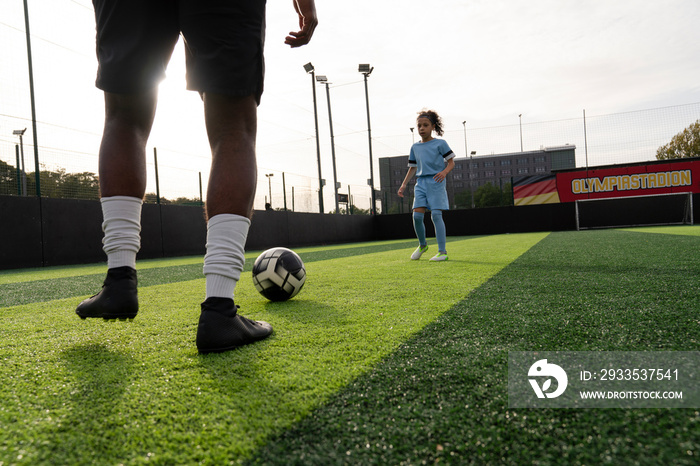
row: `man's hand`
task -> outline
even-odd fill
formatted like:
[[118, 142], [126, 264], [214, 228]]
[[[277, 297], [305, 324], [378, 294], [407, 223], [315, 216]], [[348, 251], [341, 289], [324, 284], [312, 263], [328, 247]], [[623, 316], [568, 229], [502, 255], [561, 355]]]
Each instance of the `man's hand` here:
[[309, 43], [315, 29], [318, 24], [318, 20], [316, 15], [315, 4], [315, 0], [293, 0], [294, 7], [299, 17], [299, 24], [300, 30], [297, 32], [290, 32], [285, 40], [285, 44], [289, 45], [293, 48], [302, 46]]

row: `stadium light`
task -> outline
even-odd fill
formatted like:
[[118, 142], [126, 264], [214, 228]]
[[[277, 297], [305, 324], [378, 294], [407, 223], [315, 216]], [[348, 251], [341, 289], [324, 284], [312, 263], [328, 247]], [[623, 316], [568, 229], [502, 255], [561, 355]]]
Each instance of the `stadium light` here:
[[371, 131], [370, 112], [368, 92], [368, 76], [372, 73], [373, 69], [369, 64], [359, 64], [358, 71], [364, 75], [365, 94], [366, 100], [368, 133], [369, 153], [370, 175], [369, 183], [371, 190], [371, 214], [375, 216], [376, 210], [376, 204], [374, 184], [373, 167], [372, 142]]
[[26, 175], [24, 154], [23, 147], [23, 136], [28, 128], [25, 128], [21, 130], [13, 130], [13, 135], [19, 136], [20, 145], [21, 163], [21, 172], [22, 192], [22, 196], [27, 196], [27, 184]]
[[413, 127], [408, 128], [410, 129], [412, 136], [412, 143], [415, 143], [414, 133], [414, 129], [416, 128]]
[[319, 213], [324, 214], [323, 193], [323, 186], [321, 166], [320, 147], [318, 123], [317, 103], [315, 81], [315, 68], [310, 62], [302, 66], [307, 74], [311, 74], [312, 91], [313, 97], [316, 143], [317, 161], [319, 185]]
[[326, 89], [330, 131], [331, 141], [332, 163], [334, 182], [334, 189], [335, 211], [339, 215], [338, 185], [339, 186], [337, 179], [336, 162], [333, 126], [332, 119], [331, 104], [329, 86], [330, 83], [326, 75], [316, 76], [316, 81], [325, 85]]

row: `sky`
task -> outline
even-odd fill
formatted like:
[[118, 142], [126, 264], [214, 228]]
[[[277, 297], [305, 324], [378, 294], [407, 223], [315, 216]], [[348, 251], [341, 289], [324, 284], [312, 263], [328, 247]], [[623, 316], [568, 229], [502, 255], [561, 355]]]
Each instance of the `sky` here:
[[[357, 195], [363, 195], [369, 175], [369, 150], [364, 81], [357, 69], [361, 62], [375, 67], [368, 79], [375, 185], [379, 187], [377, 158], [409, 153], [416, 113], [426, 106], [442, 115], [447, 132], [445, 137], [459, 157], [465, 156], [463, 129], [526, 126], [538, 122], [580, 118], [584, 108], [588, 115], [601, 115], [700, 102], [700, 3], [696, 0], [669, 0], [662, 2], [643, 0], [474, 0], [470, 1], [370, 0], [337, 1], [317, 0], [319, 23], [311, 44], [294, 50], [283, 44], [286, 34], [299, 28], [291, 0], [267, 1], [266, 72], [265, 92], [259, 109], [258, 160], [260, 174], [258, 207], [270, 189], [281, 194], [281, 172], [285, 172], [289, 182], [317, 189], [318, 181], [311, 77], [302, 68], [308, 62], [329, 79], [338, 178], [345, 193], [349, 184]], [[94, 86], [94, 18], [89, 0], [29, 0], [37, 101], [37, 119], [50, 125], [39, 137], [39, 146], [77, 152], [70, 161], [96, 172], [96, 154], [102, 122], [102, 95]], [[209, 152], [198, 94], [185, 90], [183, 49], [181, 42], [173, 55], [166, 80], [160, 85], [160, 103], [149, 145], [159, 149], [159, 162], [174, 173], [200, 169], [207, 180]], [[29, 119], [26, 88], [26, 54], [21, 0], [0, 0], [0, 39], [6, 44], [0, 57], [0, 143], [14, 143], [10, 130]], [[316, 85], [322, 172], [330, 188], [333, 178], [326, 88]], [[565, 140], [531, 140], [525, 137], [526, 150], [573, 142]], [[520, 150], [519, 141], [513, 140], [511, 151]], [[274, 173], [269, 186], [264, 175]]]

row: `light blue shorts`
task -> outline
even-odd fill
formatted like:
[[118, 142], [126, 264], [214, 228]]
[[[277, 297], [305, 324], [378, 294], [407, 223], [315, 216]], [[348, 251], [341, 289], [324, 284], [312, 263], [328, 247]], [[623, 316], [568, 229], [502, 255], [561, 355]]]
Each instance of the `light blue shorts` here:
[[449, 204], [446, 186], [446, 181], [440, 182], [436, 182], [431, 174], [430, 176], [422, 176], [418, 177], [415, 187], [415, 193], [413, 209], [424, 207], [430, 210], [449, 210]]

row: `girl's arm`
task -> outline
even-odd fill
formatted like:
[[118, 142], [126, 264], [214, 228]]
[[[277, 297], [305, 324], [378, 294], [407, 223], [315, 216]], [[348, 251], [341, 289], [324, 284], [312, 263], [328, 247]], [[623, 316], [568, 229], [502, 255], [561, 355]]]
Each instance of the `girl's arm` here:
[[447, 163], [447, 165], [445, 169], [434, 176], [434, 180], [438, 182], [441, 182], [446, 178], [447, 174], [453, 170], [455, 165], [454, 158], [450, 158]]
[[417, 167], [410, 167], [403, 181], [401, 186], [398, 191], [398, 196], [403, 197], [408, 184], [411, 179], [415, 174], [417, 170]]

